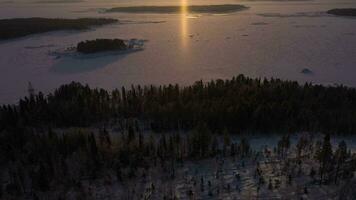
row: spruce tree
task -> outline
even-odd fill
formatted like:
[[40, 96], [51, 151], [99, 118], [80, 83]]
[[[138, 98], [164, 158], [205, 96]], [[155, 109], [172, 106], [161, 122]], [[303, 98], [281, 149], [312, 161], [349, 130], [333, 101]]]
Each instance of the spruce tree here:
[[328, 134], [326, 135], [325, 135], [321, 148], [317, 153], [317, 159], [319, 162], [319, 169], [320, 179], [320, 183], [321, 185], [324, 181], [324, 177], [326, 172], [330, 169], [333, 155], [332, 148], [330, 141], [330, 135]]

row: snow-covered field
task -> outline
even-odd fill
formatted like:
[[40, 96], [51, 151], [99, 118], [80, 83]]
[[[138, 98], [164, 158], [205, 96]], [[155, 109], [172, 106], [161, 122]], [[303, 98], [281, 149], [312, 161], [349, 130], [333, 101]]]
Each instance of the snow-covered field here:
[[[121, 23], [106, 26], [83, 32], [55, 32], [30, 36], [18, 39], [0, 42], [0, 103], [13, 103], [26, 94], [29, 81], [37, 90], [48, 92], [65, 83], [76, 81], [108, 89], [135, 84], [154, 84], [173, 83], [188, 84], [201, 79], [206, 80], [218, 78], [227, 78], [242, 73], [252, 77], [271, 77], [327, 84], [343, 84], [355, 86], [356, 40], [356, 19], [350, 18], [328, 16], [325, 11], [332, 8], [355, 7], [356, 2], [352, 0], [325, 0], [284, 2], [280, 1], [233, 1], [191, 0], [185, 2], [191, 4], [209, 4], [238, 3], [251, 7], [247, 10], [227, 15], [204, 14], [200, 15], [180, 14], [141, 14], [99, 13], [100, 9], [126, 5], [161, 5], [163, 1], [94, 1], [90, 0], [86, 2], [49, 4], [30, 3], [26, 0], [22, 3], [2, 2], [0, 8], [0, 18], [27, 17], [58, 17], [62, 18], [89, 17], [111, 17], [119, 19]], [[91, 59], [58, 59], [49, 52], [75, 45], [79, 41], [98, 38], [119, 38], [126, 39], [135, 38], [148, 40], [145, 50], [127, 55], [109, 55]], [[177, 1], [164, 1], [164, 4], [181, 4]], [[304, 74], [300, 72], [306, 68], [313, 73]]]

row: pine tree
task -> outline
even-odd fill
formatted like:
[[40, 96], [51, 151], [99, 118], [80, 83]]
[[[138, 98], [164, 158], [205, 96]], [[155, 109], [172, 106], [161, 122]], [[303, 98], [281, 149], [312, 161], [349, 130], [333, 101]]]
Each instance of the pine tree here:
[[332, 159], [333, 152], [332, 151], [332, 147], [330, 141], [330, 136], [328, 133], [324, 138], [321, 149], [317, 152], [317, 159], [319, 162], [319, 168], [320, 180], [320, 184], [322, 184], [324, 180], [324, 176], [326, 172], [330, 167], [330, 166]]
[[103, 128], [103, 129], [99, 131], [99, 139], [100, 145], [104, 147], [109, 148], [111, 147], [111, 141], [110, 136], [107, 130], [105, 129], [107, 128]]
[[312, 167], [310, 171], [309, 175], [313, 180], [314, 182], [315, 178], [316, 172], [313, 167]]
[[231, 140], [229, 132], [226, 128], [223, 130], [223, 143], [224, 141], [223, 146], [223, 155], [226, 156], [226, 152], [228, 147], [229, 147], [231, 143]]
[[290, 146], [290, 139], [289, 135], [284, 135], [278, 143], [278, 147], [277, 150], [281, 157], [283, 158], [285, 157], [288, 150]]
[[272, 181], [273, 180], [269, 179], [268, 189], [271, 190], [273, 189]]
[[238, 147], [240, 155], [243, 157], [247, 156], [249, 154], [250, 150], [250, 145], [247, 139], [246, 138], [242, 138], [239, 144], [239, 147]]
[[337, 183], [339, 175], [340, 169], [342, 167], [346, 160], [347, 156], [347, 146], [345, 142], [346, 141], [341, 141], [338, 146], [338, 148], [335, 153], [336, 165], [335, 178], [334, 180], [335, 184]]
[[135, 141], [136, 137], [135, 131], [132, 125], [129, 125], [128, 132], [128, 142], [127, 140], [128, 144], [129, 144]]
[[45, 192], [49, 190], [50, 189], [49, 185], [50, 183], [48, 179], [48, 174], [46, 169], [44, 165], [45, 164], [40, 164], [40, 167], [38, 173], [37, 185], [39, 190]]
[[219, 147], [218, 138], [215, 136], [214, 136], [212, 141], [211, 150], [212, 155], [216, 155], [218, 153]]

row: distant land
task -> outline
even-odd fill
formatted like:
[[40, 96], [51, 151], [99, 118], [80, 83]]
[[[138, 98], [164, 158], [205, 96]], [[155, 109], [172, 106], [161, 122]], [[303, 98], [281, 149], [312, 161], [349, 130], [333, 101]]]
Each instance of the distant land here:
[[8, 1], [0, 1], [0, 4], [6, 4], [13, 3], [15, 2], [10, 0]]
[[[116, 7], [109, 9], [106, 10], [106, 12], [115, 12], [136, 13], [162, 13], [164, 14], [177, 13], [181, 12], [182, 7], [180, 6], [131, 6], [129, 7]], [[191, 5], [187, 6], [187, 11], [191, 13], [230, 13], [239, 11], [249, 8], [243, 5], [233, 4], [223, 4], [221, 5]]]
[[114, 23], [119, 21], [115, 19], [103, 18], [86, 18], [70, 19], [66, 19], [52, 18], [54, 19], [46, 18], [14, 18], [12, 19], [0, 19], [0, 40], [12, 39], [29, 35], [33, 34], [42, 33], [53, 31], [66, 30], [83, 30], [88, 29], [92, 26], [96, 26]]
[[253, 2], [264, 1], [262, 2], [266, 1], [273, 2], [273, 1], [278, 2], [291, 2], [306, 1], [314, 1], [312, 0], [242, 0], [244, 1], [248, 1]]
[[76, 3], [85, 2], [85, 0], [40, 0], [38, 1], [34, 2], [36, 3]]
[[341, 9], [332, 9], [326, 12], [329, 14], [331, 14], [339, 16], [352, 16], [356, 17], [356, 8], [345, 8]]

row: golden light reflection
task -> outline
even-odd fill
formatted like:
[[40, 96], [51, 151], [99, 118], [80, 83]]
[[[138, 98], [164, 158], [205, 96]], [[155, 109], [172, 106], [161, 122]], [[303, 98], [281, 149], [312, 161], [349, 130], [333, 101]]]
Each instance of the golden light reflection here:
[[187, 45], [188, 41], [188, 25], [187, 16], [189, 11], [188, 10], [188, 0], [181, 0], [181, 14], [180, 12], [181, 19], [180, 17], [181, 23], [181, 34], [182, 46], [184, 49]]

